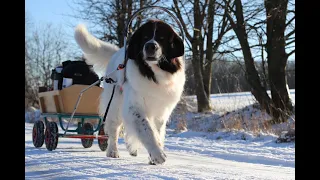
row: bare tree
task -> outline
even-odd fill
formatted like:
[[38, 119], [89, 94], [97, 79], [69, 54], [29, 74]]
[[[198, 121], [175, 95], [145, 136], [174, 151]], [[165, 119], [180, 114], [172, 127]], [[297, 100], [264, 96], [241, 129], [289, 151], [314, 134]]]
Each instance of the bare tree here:
[[[248, 83], [246, 79], [245, 70], [244, 71], [245, 66], [243, 61], [238, 61], [230, 59], [216, 59], [213, 63], [212, 82], [211, 87], [211, 91], [213, 94], [218, 93], [231, 93], [238, 92], [251, 91], [251, 87]], [[192, 66], [190, 66], [191, 61], [187, 61], [186, 70], [186, 74], [185, 95], [194, 95], [195, 91], [194, 89], [195, 85], [192, 70]], [[295, 61], [288, 61], [287, 67], [286, 69], [286, 73], [289, 89], [295, 89]], [[261, 79], [263, 79], [263, 71], [264, 71], [262, 62], [257, 61], [255, 64], [256, 67]]]
[[63, 31], [59, 28], [57, 28], [50, 24], [45, 24], [45, 25], [37, 27], [30, 29], [30, 33], [26, 34], [25, 45], [25, 72], [26, 70], [25, 82], [26, 94], [27, 98], [31, 100], [31, 102], [36, 103], [37, 101], [37, 93], [40, 86], [51, 87], [51, 70], [63, 61], [69, 57], [68, 44], [65, 40]]
[[[266, 0], [264, 4], [259, 4], [252, 10], [248, 11], [248, 8], [244, 9], [244, 6], [241, 0], [233, 0], [235, 1], [224, 0], [224, 5], [226, 9], [228, 9], [227, 17], [230, 22], [235, 33], [239, 41], [245, 63], [246, 77], [248, 82], [252, 88], [251, 92], [255, 96], [256, 100], [260, 103], [261, 107], [274, 117], [274, 123], [285, 122], [289, 113], [290, 114], [292, 110], [292, 104], [289, 95], [286, 79], [286, 75], [285, 71], [287, 62], [289, 56], [294, 53], [294, 50], [289, 53], [284, 52], [290, 43], [285, 43], [294, 33], [294, 29], [286, 35], [285, 34], [286, 27], [294, 20], [293, 16], [290, 21], [286, 21], [288, 1], [284, 0], [278, 1]], [[259, 74], [256, 68], [252, 52], [255, 45], [250, 45], [248, 33], [253, 30], [259, 37], [259, 44], [256, 46], [266, 47], [268, 68], [268, 81], [271, 91], [272, 98], [271, 99], [267, 93], [267, 85], [261, 81]], [[266, 13], [265, 18], [257, 18], [256, 16], [262, 13]], [[248, 22], [252, 19], [259, 19], [253, 25]], [[264, 64], [264, 48], [261, 52], [262, 61]], [[262, 43], [264, 36], [267, 40], [266, 44]], [[267, 77], [263, 64], [265, 78]]]
[[[30, 66], [31, 56], [30, 58], [29, 45], [30, 39], [28, 35], [30, 32], [31, 24], [32, 26], [30, 14], [27, 12], [25, 12], [25, 50], [25, 96], [27, 101], [36, 99], [35, 93], [34, 92], [31, 86], [32, 83], [29, 81], [31, 81], [30, 70], [31, 72]], [[27, 105], [30, 102], [26, 102]]]
[[[171, 9], [175, 12], [181, 23], [186, 34], [187, 42], [192, 53], [192, 62], [198, 105], [198, 112], [210, 111], [212, 107], [210, 103], [212, 69], [212, 65], [214, 54], [216, 54], [221, 45], [232, 39], [223, 39], [224, 36], [231, 28], [228, 23], [224, 9], [217, 5], [217, 0], [205, 0], [204, 2], [199, 0], [191, 1], [173, 0], [173, 5]], [[189, 32], [193, 32], [193, 35]], [[216, 34], [214, 30], [216, 30]]]
[[[287, 12], [288, 0], [265, 0], [266, 15], [267, 27], [267, 40], [266, 49], [268, 56], [268, 66], [269, 82], [273, 104], [274, 108], [278, 110], [273, 110], [272, 114], [276, 118], [276, 122], [284, 122], [287, 118], [287, 114], [292, 112], [293, 108], [291, 100], [289, 94], [287, 86], [287, 81], [285, 73], [288, 58], [294, 51], [286, 54], [286, 44], [285, 31], [287, 24], [286, 20]], [[279, 108], [282, 111], [278, 111]], [[291, 19], [294, 20], [294, 17]]]

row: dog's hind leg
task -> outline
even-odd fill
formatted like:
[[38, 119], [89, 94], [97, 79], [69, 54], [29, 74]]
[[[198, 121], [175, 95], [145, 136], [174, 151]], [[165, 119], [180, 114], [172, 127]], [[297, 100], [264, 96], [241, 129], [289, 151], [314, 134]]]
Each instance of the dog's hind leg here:
[[[121, 107], [121, 98], [118, 90], [117, 87], [114, 93], [114, 96], [111, 102], [108, 114], [107, 115], [106, 120], [104, 125], [104, 129], [106, 133], [109, 136], [108, 141], [108, 145], [106, 153], [106, 157], [119, 158], [118, 147], [118, 139], [122, 124], [122, 119], [121, 112], [119, 107]], [[106, 96], [112, 93], [105, 93], [102, 98], [105, 102], [103, 103], [108, 103], [110, 99], [110, 96]], [[108, 92], [110, 90], [109, 86], [108, 88]]]
[[118, 139], [121, 128], [122, 122], [118, 118], [114, 117], [113, 119], [112, 115], [109, 119], [109, 116], [106, 120], [107, 123], [105, 125], [105, 133], [106, 131], [109, 137], [108, 140], [107, 154], [105, 155], [108, 157], [116, 158], [119, 158], [118, 147]]

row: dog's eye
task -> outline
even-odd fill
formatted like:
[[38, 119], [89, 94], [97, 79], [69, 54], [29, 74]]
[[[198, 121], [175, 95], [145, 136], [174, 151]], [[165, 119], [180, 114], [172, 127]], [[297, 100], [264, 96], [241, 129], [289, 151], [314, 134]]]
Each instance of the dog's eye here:
[[148, 39], [148, 36], [144, 36], [144, 39]]
[[160, 40], [164, 40], [164, 37], [162, 36], [161, 35]]

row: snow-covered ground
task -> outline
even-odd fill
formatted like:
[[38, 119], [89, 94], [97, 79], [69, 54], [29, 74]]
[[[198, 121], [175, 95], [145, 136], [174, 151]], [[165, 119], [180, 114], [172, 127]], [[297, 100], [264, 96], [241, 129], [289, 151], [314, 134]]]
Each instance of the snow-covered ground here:
[[[212, 131], [211, 127], [216, 125], [213, 120], [230, 111], [226, 117], [236, 114], [242, 114], [244, 118], [248, 112], [252, 113], [255, 109], [248, 105], [254, 103], [254, 99], [250, 93], [245, 93], [218, 94], [211, 95], [211, 99], [215, 109], [212, 113], [206, 114], [200, 114], [192, 112], [196, 106], [195, 104], [195, 97], [191, 96], [187, 97], [188, 105], [188, 112], [185, 116], [188, 124], [188, 132], [177, 133], [173, 130], [176, 124], [174, 118], [179, 118], [182, 116], [177, 114], [173, 116], [171, 121], [168, 125], [167, 136], [165, 144], [165, 151], [168, 158], [164, 165], [156, 166], [148, 165], [148, 154], [145, 149], [140, 149], [137, 157], [131, 157], [125, 149], [124, 140], [120, 137], [119, 142], [120, 159], [107, 158], [106, 153], [101, 151], [98, 146], [96, 140], [91, 148], [87, 149], [83, 148], [79, 139], [66, 139], [60, 138], [57, 149], [51, 152], [46, 149], [44, 144], [39, 150], [33, 146], [31, 134], [33, 124], [29, 122], [30, 118], [39, 118], [39, 112], [26, 113], [25, 134], [25, 179], [125, 179], [213, 179], [217, 180], [222, 179], [274, 179], [278, 180], [285, 179], [295, 179], [295, 143], [282, 143], [280, 144], [274, 143], [278, 136], [261, 132], [257, 134], [244, 130], [221, 129], [218, 131]], [[295, 90], [291, 90], [291, 97], [294, 103]], [[246, 110], [238, 110], [247, 106]], [[261, 112], [253, 112], [257, 115]], [[63, 132], [60, 128], [59, 132]]]
[[290, 143], [278, 144], [274, 143], [275, 137], [268, 135], [253, 139], [247, 133], [247, 140], [242, 140], [243, 134], [239, 134], [231, 132], [221, 132], [213, 136], [205, 136], [208, 134], [196, 132], [187, 132], [179, 134], [173, 134], [169, 129], [165, 146], [165, 151], [168, 158], [166, 164], [158, 166], [148, 165], [148, 153], [143, 149], [140, 150], [137, 157], [131, 157], [126, 150], [123, 139], [119, 140], [120, 159], [107, 158], [105, 152], [100, 151], [96, 140], [91, 148], [87, 149], [83, 148], [79, 139], [60, 139], [56, 150], [50, 152], [46, 150], [45, 145], [39, 149], [33, 147], [31, 135], [32, 127], [32, 123], [25, 123], [25, 178], [30, 180], [61, 179], [170, 179], [249, 179], [262, 180], [272, 179], [276, 180], [287, 179], [295, 179], [295, 143]]

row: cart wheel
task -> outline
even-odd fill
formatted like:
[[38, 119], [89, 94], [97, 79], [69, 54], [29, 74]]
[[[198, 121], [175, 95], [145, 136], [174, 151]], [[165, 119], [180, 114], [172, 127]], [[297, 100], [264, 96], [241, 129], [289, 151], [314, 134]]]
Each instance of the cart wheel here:
[[[90, 123], [84, 123], [82, 130], [83, 134], [88, 135], [93, 135], [93, 132], [89, 132], [89, 131], [93, 131], [93, 125]], [[92, 146], [93, 142], [94, 139], [81, 139], [82, 144], [84, 148], [90, 148]]]
[[58, 142], [58, 128], [56, 123], [54, 122], [48, 122], [46, 127], [45, 134], [45, 140], [46, 148], [50, 151], [55, 150], [57, 146]]
[[32, 134], [33, 145], [37, 148], [43, 147], [42, 146], [44, 142], [44, 123], [41, 121], [36, 121], [34, 124]]
[[[107, 149], [108, 145], [108, 139], [98, 139], [98, 143], [99, 147], [101, 150], [101, 151], [105, 151]], [[99, 130], [98, 135], [105, 135], [104, 129], [104, 125], [101, 125]]]

